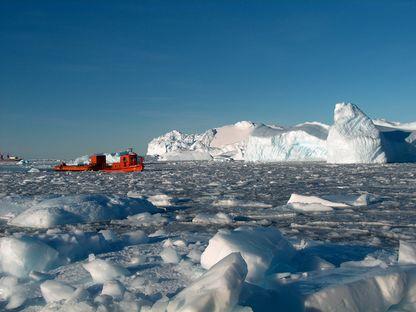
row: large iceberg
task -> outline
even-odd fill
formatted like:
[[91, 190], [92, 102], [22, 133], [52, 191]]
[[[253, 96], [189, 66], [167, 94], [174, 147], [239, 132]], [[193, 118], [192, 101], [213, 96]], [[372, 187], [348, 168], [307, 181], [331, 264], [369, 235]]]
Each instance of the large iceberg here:
[[317, 122], [307, 122], [290, 127], [285, 127], [244, 121], [231, 125], [210, 129], [201, 134], [184, 134], [175, 130], [153, 140], [149, 143], [147, 155], [158, 156], [160, 160], [169, 161], [192, 160], [237, 160], [270, 162], [285, 161], [326, 161], [330, 163], [375, 163], [398, 162], [416, 162], [416, 122], [406, 123], [392, 122], [381, 119], [372, 120], [354, 104], [348, 103], [339, 103], [335, 105], [334, 118], [334, 124], [330, 126]]
[[388, 128], [386, 122], [382, 123], [378, 122], [378, 126], [363, 112], [356, 105], [349, 103], [340, 103], [335, 105], [334, 118], [334, 122], [329, 131], [327, 142], [328, 155], [327, 162], [332, 163], [376, 163], [416, 161], [415, 134], [410, 130], [405, 130], [393, 127], [394, 124], [390, 123]]
[[218, 158], [230, 158], [236, 160], [242, 160], [246, 144], [249, 136], [258, 125], [249, 121], [242, 121], [231, 125], [210, 129], [201, 134], [185, 134], [175, 130], [152, 140], [148, 145], [147, 155], [158, 156], [160, 160], [208, 160]]
[[285, 129], [263, 125], [255, 129], [249, 138], [246, 149], [244, 159], [247, 161], [306, 161], [325, 161], [327, 152], [326, 149], [326, 141], [329, 126], [315, 122], [308, 122]]

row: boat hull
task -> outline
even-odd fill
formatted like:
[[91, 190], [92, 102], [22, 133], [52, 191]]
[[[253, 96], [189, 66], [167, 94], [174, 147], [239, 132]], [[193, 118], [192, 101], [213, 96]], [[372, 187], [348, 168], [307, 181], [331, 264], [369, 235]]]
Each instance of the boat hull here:
[[97, 171], [91, 166], [87, 165], [79, 166], [64, 165], [60, 165], [53, 167], [54, 172], [55, 171], [74, 171], [78, 172], [83, 171]]
[[110, 166], [103, 168], [95, 168], [94, 166], [88, 165], [77, 166], [69, 165], [58, 165], [54, 167], [53, 168], [54, 171], [70, 171], [75, 172], [90, 171], [94, 171], [115, 172], [139, 172], [143, 171], [144, 167], [143, 163], [135, 166], [112, 168], [114, 167]]
[[131, 166], [123, 168], [108, 168], [102, 169], [102, 171], [107, 172], [139, 172], [143, 171], [144, 167], [143, 165], [139, 164], [140, 165]]

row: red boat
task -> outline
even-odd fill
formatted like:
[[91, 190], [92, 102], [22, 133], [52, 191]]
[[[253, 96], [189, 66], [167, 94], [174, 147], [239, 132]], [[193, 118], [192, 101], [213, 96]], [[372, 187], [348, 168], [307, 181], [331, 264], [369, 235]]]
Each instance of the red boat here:
[[138, 156], [135, 152], [130, 151], [120, 155], [120, 161], [115, 163], [109, 164], [106, 163], [106, 155], [92, 155], [90, 158], [90, 163], [86, 165], [68, 165], [64, 163], [64, 162], [52, 168], [57, 171], [94, 171], [117, 172], [138, 172], [143, 171], [144, 167], [144, 163], [143, 157]]

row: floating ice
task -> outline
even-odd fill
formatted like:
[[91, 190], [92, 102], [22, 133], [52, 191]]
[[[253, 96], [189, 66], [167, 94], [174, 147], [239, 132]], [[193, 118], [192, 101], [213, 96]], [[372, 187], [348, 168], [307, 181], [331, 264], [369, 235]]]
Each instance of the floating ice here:
[[327, 161], [330, 163], [375, 163], [398, 162], [412, 162], [416, 161], [416, 148], [413, 144], [412, 133], [413, 129], [396, 127], [392, 124], [388, 127], [384, 127], [385, 123], [380, 126], [376, 126], [371, 119], [364, 114], [357, 106], [349, 103], [340, 103], [336, 105], [334, 113], [334, 123], [330, 128], [327, 141], [328, 153]]
[[156, 194], [158, 195], [153, 195], [148, 197], [147, 199], [154, 205], [158, 207], [162, 207], [171, 206], [172, 204], [173, 199], [171, 196], [164, 194]]
[[116, 279], [125, 276], [130, 275], [129, 271], [119, 265], [107, 260], [97, 259], [93, 260], [83, 264], [84, 269], [89, 272], [94, 282], [98, 283], [102, 283]]
[[26, 300], [28, 296], [27, 292], [28, 290], [24, 288], [24, 286], [18, 283], [18, 279], [13, 276], [5, 276], [0, 279], [0, 301], [7, 301], [6, 309], [15, 309], [23, 305]]
[[159, 160], [164, 161], [207, 161], [212, 160], [212, 156], [207, 152], [201, 151], [172, 151], [160, 156]]
[[[316, 278], [306, 282], [305, 289], [319, 288], [319, 286], [325, 285], [323, 288], [306, 296], [305, 303], [306, 310], [329, 311], [334, 311], [336, 307], [341, 311], [386, 311], [394, 305], [400, 303], [407, 290], [407, 281], [408, 277], [405, 271], [397, 270], [389, 270], [377, 269], [364, 273], [356, 270], [356, 276], [350, 271], [342, 269], [336, 269]], [[328, 282], [325, 284], [321, 284], [324, 280]]]
[[327, 151], [326, 148], [326, 140], [328, 133], [328, 126], [326, 125], [314, 122], [301, 124], [287, 129], [277, 128], [263, 125], [255, 129], [249, 138], [244, 156], [244, 160], [249, 161], [307, 161], [325, 160]]
[[247, 266], [244, 260], [239, 253], [230, 253], [213, 266], [202, 276], [175, 296], [169, 303], [167, 307], [167, 312], [183, 312], [188, 311], [211, 312], [231, 311], [238, 301], [240, 292], [247, 273]]
[[148, 238], [146, 234], [141, 230], [135, 230], [137, 231], [133, 231], [125, 233], [124, 233], [122, 237], [126, 244], [131, 245], [142, 244], [148, 242]]
[[404, 264], [406, 265], [411, 264], [415, 265], [416, 263], [416, 243], [415, 241], [411, 242], [401, 240], [400, 242], [399, 251], [398, 261], [400, 264]]
[[103, 287], [101, 294], [104, 295], [108, 295], [118, 300], [122, 299], [123, 296], [125, 291], [125, 287], [118, 281], [117, 280], [113, 280], [113, 281], [104, 282]]
[[168, 133], [163, 136], [154, 139], [149, 143], [147, 155], [159, 155], [161, 160], [202, 160], [221, 159], [230, 158], [228, 159], [242, 160], [245, 147], [248, 138], [257, 125], [248, 121], [242, 121], [232, 125], [228, 125], [221, 127], [208, 130], [202, 134], [195, 134], [187, 135], [175, 130]]
[[11, 220], [10, 225], [19, 226], [41, 228], [47, 228], [65, 224], [78, 223], [85, 223], [125, 218], [130, 215], [136, 214], [142, 212], [156, 212], [159, 210], [145, 199], [131, 198], [119, 196], [110, 196], [97, 194], [99, 195], [74, 195], [49, 198], [31, 203], [26, 204], [31, 208], [26, 210]]
[[47, 280], [40, 285], [40, 288], [43, 296], [46, 302], [53, 302], [62, 300], [66, 300], [72, 296], [75, 290], [75, 288], [61, 281], [55, 280]]
[[214, 201], [213, 204], [214, 206], [233, 207], [240, 207], [259, 208], [271, 208], [272, 206], [271, 204], [267, 204], [267, 203], [253, 201], [241, 200], [233, 198], [230, 198], [226, 199], [222, 199]]
[[291, 202], [293, 203], [288, 203], [288, 207], [289, 206], [295, 210], [305, 212], [324, 212], [333, 211], [333, 208], [330, 207], [319, 203], [307, 203]]
[[327, 161], [331, 163], [374, 163], [397, 162], [416, 162], [416, 123], [410, 123], [404, 124], [382, 120], [373, 121], [368, 117], [355, 105], [348, 103], [340, 103], [335, 105], [334, 124], [330, 126], [317, 122], [307, 122], [287, 128], [276, 126], [243, 122], [238, 123], [208, 130], [202, 134], [184, 134], [177, 131], [172, 131], [151, 141], [148, 146], [148, 155], [160, 155], [160, 160], [176, 161], [183, 160], [235, 160], [258, 161]]
[[220, 212], [212, 216], [207, 214], [198, 214], [194, 217], [192, 221], [193, 223], [202, 224], [230, 224], [233, 222], [229, 215], [225, 214], [225, 213]]
[[380, 199], [376, 196], [368, 194], [356, 195], [326, 195], [319, 197], [315, 196], [303, 195], [293, 193], [287, 203], [293, 206], [294, 209], [305, 210], [307, 211], [316, 209], [316, 211], [329, 211], [333, 209], [328, 209], [328, 207], [341, 208], [345, 208], [353, 206], [366, 206], [373, 203], [380, 201]]
[[145, 213], [136, 214], [138, 215], [129, 216], [128, 219], [131, 223], [137, 224], [139, 226], [156, 226], [166, 224], [168, 221], [168, 219], [160, 214], [161, 213], [151, 214], [147, 212], [143, 212]]
[[162, 259], [165, 263], [171, 263], [175, 264], [179, 263], [180, 259], [179, 255], [178, 254], [174, 248], [170, 247], [165, 247], [160, 254], [160, 255]]
[[271, 228], [239, 228], [232, 231], [224, 230], [220, 230], [214, 237], [210, 239], [207, 247], [201, 257], [201, 264], [203, 268], [209, 269], [219, 261], [228, 255], [234, 252], [239, 252], [247, 264], [248, 272], [247, 277], [247, 281], [255, 284], [260, 283], [269, 272], [279, 265], [284, 264], [288, 264], [295, 253], [295, 249], [281, 234], [277, 229]]
[[11, 237], [4, 237], [0, 238], [0, 267], [1, 271], [21, 278], [26, 277], [32, 270], [39, 271], [43, 271], [52, 267], [58, 259], [58, 252], [54, 249], [38, 240], [33, 238], [25, 237], [18, 238], [10, 236]]

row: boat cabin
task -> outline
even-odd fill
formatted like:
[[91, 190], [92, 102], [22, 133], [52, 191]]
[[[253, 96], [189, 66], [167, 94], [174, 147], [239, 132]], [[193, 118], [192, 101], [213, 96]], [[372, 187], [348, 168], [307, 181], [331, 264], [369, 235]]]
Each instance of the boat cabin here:
[[138, 157], [136, 153], [130, 152], [126, 154], [120, 156], [120, 160], [118, 163], [114, 163], [112, 164], [112, 168], [116, 169], [120, 169], [138, 165]]
[[106, 167], [107, 166], [106, 161], [106, 156], [101, 154], [96, 154], [98, 155], [92, 155], [90, 158], [90, 165], [97, 169], [102, 169]]

